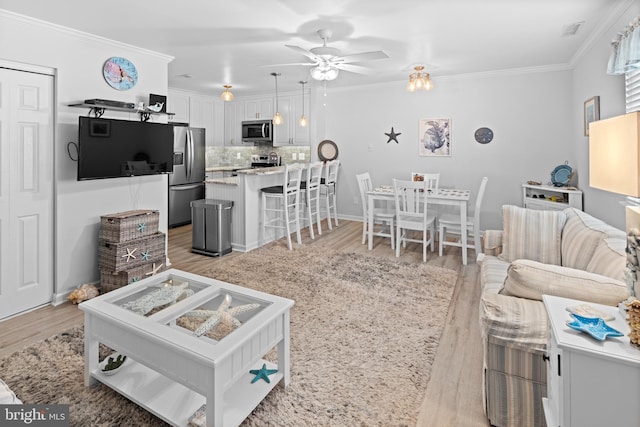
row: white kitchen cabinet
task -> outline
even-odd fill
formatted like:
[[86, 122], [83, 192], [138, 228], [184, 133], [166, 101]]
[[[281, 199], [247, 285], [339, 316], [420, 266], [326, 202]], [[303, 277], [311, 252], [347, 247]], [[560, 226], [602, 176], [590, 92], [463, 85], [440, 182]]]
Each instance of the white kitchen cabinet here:
[[270, 98], [249, 99], [244, 102], [244, 118], [245, 120], [268, 119], [272, 119], [274, 112], [274, 100], [271, 96]]
[[547, 426], [575, 427], [596, 426], [637, 427], [640, 414], [640, 349], [632, 346], [628, 337], [629, 327], [617, 308], [591, 303], [587, 304], [616, 318], [611, 321], [606, 321], [608, 325], [623, 333], [623, 337], [610, 337], [603, 341], [599, 341], [588, 334], [571, 328], [565, 323], [571, 319], [566, 307], [586, 304], [580, 301], [545, 295], [543, 299], [550, 323], [550, 332], [547, 350], [547, 397], [543, 399], [543, 407]]
[[189, 123], [190, 119], [190, 95], [179, 91], [169, 90], [167, 98], [167, 111], [174, 112], [173, 116], [169, 118], [169, 121], [173, 123]]
[[575, 189], [569, 189], [566, 187], [558, 187], [546, 185], [540, 185], [522, 184], [523, 194], [523, 206], [530, 209], [547, 210], [562, 210], [568, 207], [573, 207], [580, 210], [583, 210], [582, 199], [582, 191]]
[[[224, 110], [224, 146], [233, 145], [243, 145], [241, 130], [241, 123], [244, 119], [245, 109], [245, 101], [234, 101], [225, 103]], [[247, 143], [247, 145], [253, 145], [253, 143]]]
[[[172, 118], [170, 122], [177, 123], [188, 123], [190, 127], [204, 128], [206, 145], [209, 146], [222, 145], [223, 141], [216, 133], [216, 124], [214, 110], [215, 101], [213, 97], [175, 90], [169, 90], [167, 100], [167, 112], [174, 108], [178, 111]], [[217, 125], [222, 127], [222, 122]]]
[[[309, 145], [310, 139], [309, 124], [305, 127], [299, 126], [299, 120], [302, 115], [302, 95], [293, 95], [291, 96], [284, 96], [279, 98], [279, 111], [283, 117], [284, 123], [279, 126], [274, 126], [274, 146]], [[305, 106], [304, 110], [309, 123], [309, 119], [308, 95], [305, 98]]]

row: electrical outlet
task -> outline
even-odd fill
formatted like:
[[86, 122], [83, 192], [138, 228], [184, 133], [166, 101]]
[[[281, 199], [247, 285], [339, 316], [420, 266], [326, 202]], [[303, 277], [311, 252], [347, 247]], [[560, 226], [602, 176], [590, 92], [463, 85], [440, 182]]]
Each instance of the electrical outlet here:
[[238, 152], [237, 155], [237, 159], [241, 159], [242, 157], [240, 152]]
[[300, 161], [301, 160], [305, 160], [305, 154], [303, 153], [299, 153], [298, 157]]
[[292, 153], [292, 160], [297, 160], [297, 153]]

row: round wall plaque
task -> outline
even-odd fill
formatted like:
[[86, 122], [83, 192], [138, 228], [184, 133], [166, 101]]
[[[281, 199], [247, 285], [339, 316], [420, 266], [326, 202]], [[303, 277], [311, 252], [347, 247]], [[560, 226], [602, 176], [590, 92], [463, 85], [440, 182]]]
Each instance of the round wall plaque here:
[[318, 148], [318, 157], [323, 161], [330, 161], [336, 159], [338, 156], [338, 147], [333, 141], [329, 140], [324, 140], [319, 143]]
[[478, 143], [485, 144], [491, 142], [494, 136], [493, 132], [490, 128], [484, 127], [483, 127], [476, 130], [474, 135], [475, 139]]
[[106, 61], [103, 67], [103, 75], [107, 83], [112, 87], [118, 90], [128, 90], [132, 88], [136, 85], [138, 78], [138, 73], [136, 67], [127, 59], [119, 57], [112, 57]]

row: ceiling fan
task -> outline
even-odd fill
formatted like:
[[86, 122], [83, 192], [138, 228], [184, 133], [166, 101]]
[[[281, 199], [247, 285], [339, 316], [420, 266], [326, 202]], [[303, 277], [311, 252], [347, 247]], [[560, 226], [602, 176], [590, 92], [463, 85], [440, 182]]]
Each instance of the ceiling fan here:
[[286, 45], [288, 47], [304, 55], [314, 62], [291, 64], [281, 64], [284, 65], [298, 65], [313, 66], [310, 71], [311, 76], [316, 80], [334, 80], [338, 75], [340, 70], [354, 73], [367, 74], [371, 71], [365, 67], [353, 64], [355, 63], [388, 58], [388, 55], [382, 51], [374, 51], [342, 56], [337, 48], [327, 46], [327, 40], [331, 38], [332, 34], [332, 30], [322, 29], [316, 32], [323, 41], [323, 45], [308, 50], [298, 46]]

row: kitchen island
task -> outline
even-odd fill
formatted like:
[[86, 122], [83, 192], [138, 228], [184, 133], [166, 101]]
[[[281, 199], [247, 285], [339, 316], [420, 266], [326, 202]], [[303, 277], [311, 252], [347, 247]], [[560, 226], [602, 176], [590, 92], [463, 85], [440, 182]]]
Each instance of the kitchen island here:
[[238, 170], [237, 175], [232, 177], [214, 178], [205, 180], [205, 198], [210, 199], [233, 201], [233, 206], [231, 214], [231, 244], [233, 250], [246, 252], [257, 248], [264, 244], [280, 238], [284, 236], [284, 232], [276, 229], [267, 229], [262, 237], [261, 224], [261, 188], [283, 184], [284, 166], [277, 167], [269, 167]]

